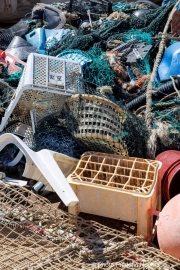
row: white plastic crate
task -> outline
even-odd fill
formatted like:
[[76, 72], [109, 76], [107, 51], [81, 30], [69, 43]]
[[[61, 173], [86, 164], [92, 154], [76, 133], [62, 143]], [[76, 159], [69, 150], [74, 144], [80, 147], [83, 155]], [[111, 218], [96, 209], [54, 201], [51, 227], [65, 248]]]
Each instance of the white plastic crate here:
[[69, 212], [76, 215], [80, 212], [88, 213], [116, 219], [137, 223], [137, 235], [143, 235], [146, 239], [150, 240], [153, 227], [153, 217], [149, 209], [154, 209], [161, 210], [161, 188], [160, 181], [158, 181], [158, 171], [161, 166], [161, 162], [139, 158], [127, 157], [123, 157], [115, 155], [92, 152], [86, 152], [81, 158], [75, 170], [68, 178], [69, 183], [73, 188], [79, 200], [79, 202], [77, 206], [69, 208]]
[[[8, 131], [25, 137], [25, 141], [30, 148], [32, 145], [32, 119], [30, 113], [33, 110], [36, 116], [36, 120], [38, 121], [50, 114], [56, 113], [61, 111], [65, 101], [66, 97], [71, 95], [80, 91], [80, 86], [81, 66], [77, 62], [68, 60], [68, 61], [57, 58], [44, 55], [34, 54], [33, 53], [29, 55], [26, 67], [24, 69], [22, 77], [11, 101], [5, 112], [0, 125], [0, 133], [4, 130], [9, 121], [18, 121], [22, 124], [12, 125], [8, 130]], [[23, 134], [20, 133], [23, 129]], [[21, 129], [18, 129], [20, 125]]]
[[45, 91], [38, 91], [33, 88], [29, 89], [25, 89], [25, 87], [23, 87], [25, 74], [27, 73], [25, 68], [18, 86], [7, 108], [3, 117], [2, 118], [0, 128], [0, 132], [4, 131], [19, 135], [24, 138], [24, 142], [30, 147], [34, 146], [33, 145], [33, 125], [31, 115], [31, 111], [34, 110], [37, 117], [37, 122], [49, 115], [61, 111], [63, 106], [65, 102], [66, 96], [59, 93], [50, 92], [49, 90]]
[[60, 58], [50, 56], [31, 53], [28, 58], [27, 64], [26, 71], [24, 78], [23, 89], [30, 89], [46, 91], [50, 91], [55, 93], [59, 93], [69, 95], [79, 93], [81, 88], [81, 84], [80, 79], [82, 75], [82, 69], [79, 63], [75, 61], [62, 59]]

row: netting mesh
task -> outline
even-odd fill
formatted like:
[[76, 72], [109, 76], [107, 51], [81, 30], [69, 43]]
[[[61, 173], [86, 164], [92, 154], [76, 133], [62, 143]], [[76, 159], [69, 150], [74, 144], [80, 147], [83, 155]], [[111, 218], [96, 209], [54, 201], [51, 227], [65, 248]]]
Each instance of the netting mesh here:
[[[74, 250], [75, 257], [85, 266], [88, 262], [83, 258], [87, 256], [89, 261], [98, 260], [109, 256], [113, 250], [120, 246], [125, 249], [130, 247], [130, 245], [143, 240], [140, 236], [127, 242], [130, 236], [112, 229], [109, 231], [106, 227], [95, 222], [88, 223], [80, 218], [76, 218], [61, 211], [55, 208], [44, 199], [36, 195], [24, 188], [16, 186], [12, 187], [0, 181], [0, 197], [1, 205], [0, 210], [1, 216], [0, 221], [1, 265], [1, 269], [29, 269], [33, 266], [38, 268], [43, 262], [44, 268], [47, 263], [53, 263], [53, 257], [56, 257], [62, 268], [66, 266], [64, 262], [59, 260], [64, 253], [64, 255]], [[72, 261], [68, 257], [68, 263], [70, 266]]]
[[[167, 5], [151, 10], [149, 10], [145, 17], [143, 16], [141, 17], [131, 16], [131, 18], [126, 18], [119, 21], [112, 21], [105, 24], [104, 23], [104, 27], [99, 27], [98, 23], [94, 23], [90, 33], [86, 33], [86, 32], [82, 30], [76, 31], [72, 31], [63, 37], [63, 39], [58, 43], [57, 47], [50, 51], [49, 54], [55, 56], [62, 52], [63, 50], [67, 49], [80, 49], [85, 51], [89, 49], [93, 46], [101, 48], [105, 51], [107, 47], [107, 43], [111, 40], [119, 39], [121, 40], [123, 35], [130, 30], [134, 29], [134, 31], [139, 30], [145, 33], [146, 31], [146, 37], [151, 34], [155, 35], [159, 32], [163, 30], [168, 17], [169, 12], [170, 12], [174, 5], [175, 1], [170, 1]], [[123, 7], [118, 11], [123, 11], [128, 10], [130, 4], [127, 4], [127, 8], [123, 9]], [[135, 9], [135, 6], [130, 8], [131, 10]]]
[[107, 14], [111, 11], [110, 6], [110, 1], [106, 0], [102, 1], [95, 2], [97, 1], [87, 1], [79, 0], [77, 1], [72, 1], [72, 5], [71, 3], [69, 3], [66, 5], [66, 9], [69, 10], [73, 12], [80, 12], [85, 15], [87, 14], [87, 10], [88, 10], [95, 15], [96, 14]]
[[35, 194], [23, 187], [11, 186], [0, 181], [0, 244], [1, 258], [0, 256], [1, 269], [19, 269], [23, 270], [28, 269], [43, 270], [48, 269], [52, 270], [59, 269], [78, 269], [129, 269], [136, 264], [137, 269], [160, 269], [160, 267], [167, 267], [163, 269], [180, 269], [180, 261], [164, 254], [159, 250], [152, 247], [148, 247], [148, 243], [141, 236], [137, 237], [127, 233], [129, 229], [129, 225], [124, 225], [121, 232], [107, 227], [94, 221], [86, 221], [79, 217], [69, 215], [52, 205], [45, 199]]
[[80, 158], [80, 157], [88, 148], [78, 144], [78, 143], [67, 130], [64, 124], [65, 123], [65, 119], [63, 119], [61, 115], [52, 115], [52, 116], [44, 118], [42, 122], [39, 124], [33, 137], [34, 146], [34, 150], [39, 151], [43, 149], [47, 149], [62, 153], [71, 157]]
[[5, 82], [2, 80], [0, 80], [0, 92], [1, 90], [0, 97], [0, 106], [2, 107], [7, 106], [7, 105], [10, 101], [15, 91], [15, 89], [10, 86]]
[[103, 54], [101, 49], [92, 48], [92, 49], [87, 52], [87, 54], [92, 60], [92, 62], [84, 67], [83, 77], [84, 81], [90, 82], [95, 84], [98, 86], [110, 85], [114, 78], [114, 73], [112, 69], [110, 67], [107, 60], [107, 56], [104, 53]]
[[[163, 123], [164, 127], [166, 131], [164, 134], [159, 134], [162, 143], [167, 149], [170, 148], [179, 149], [180, 145], [180, 140], [179, 136], [180, 132], [180, 102], [179, 98], [175, 99], [170, 99], [169, 101], [163, 102], [159, 102], [155, 103], [153, 107], [154, 111], [154, 118], [157, 123]], [[167, 136], [168, 134], [168, 138], [167, 140]]]
[[136, 16], [131, 17], [130, 22], [132, 28], [136, 29], [140, 29], [144, 32], [156, 34], [159, 32], [163, 31], [166, 22], [169, 14], [175, 4], [176, 1], [174, 0], [175, 1], [170, 1], [167, 5], [160, 7], [154, 10], [154, 9], [149, 11], [145, 16], [139, 17], [134, 17]]
[[[152, 113], [153, 121], [152, 134], [150, 138], [150, 149], [153, 149], [154, 153], [157, 155], [162, 152], [171, 149], [177, 149], [178, 151], [180, 144], [179, 136], [180, 130], [180, 123], [179, 118], [180, 120], [179, 110], [180, 112], [179, 98], [178, 93], [174, 92], [168, 95], [167, 95], [159, 101], [153, 101], [152, 106]], [[145, 105], [137, 109], [136, 113], [139, 117], [144, 118], [145, 116]]]

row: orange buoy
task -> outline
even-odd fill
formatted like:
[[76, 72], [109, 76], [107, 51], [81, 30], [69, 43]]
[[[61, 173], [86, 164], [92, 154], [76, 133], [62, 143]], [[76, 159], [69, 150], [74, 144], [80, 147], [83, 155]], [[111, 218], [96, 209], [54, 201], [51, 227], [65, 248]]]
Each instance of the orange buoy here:
[[159, 214], [159, 219], [157, 227], [157, 234], [159, 246], [161, 250], [162, 251], [178, 259], [180, 259], [180, 194], [178, 194], [170, 200]]

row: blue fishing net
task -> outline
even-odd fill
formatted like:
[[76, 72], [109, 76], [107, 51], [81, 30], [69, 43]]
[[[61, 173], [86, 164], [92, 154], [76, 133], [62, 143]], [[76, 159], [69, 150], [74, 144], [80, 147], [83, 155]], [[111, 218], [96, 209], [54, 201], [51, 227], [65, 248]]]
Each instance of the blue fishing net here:
[[83, 66], [88, 63], [92, 62], [92, 61], [88, 54], [83, 52], [83, 51], [76, 49], [72, 50], [74, 49], [69, 49], [65, 50], [61, 53], [58, 55], [56, 56], [59, 58], [76, 61], [80, 63], [81, 65], [82, 66]]

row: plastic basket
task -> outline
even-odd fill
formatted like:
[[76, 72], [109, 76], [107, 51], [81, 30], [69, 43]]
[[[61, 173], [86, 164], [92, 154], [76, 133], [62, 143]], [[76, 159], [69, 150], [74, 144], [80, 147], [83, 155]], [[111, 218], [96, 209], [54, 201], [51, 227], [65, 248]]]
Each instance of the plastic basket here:
[[55, 93], [59, 93], [69, 95], [77, 93], [80, 93], [81, 87], [81, 81], [80, 79], [82, 75], [82, 69], [79, 62], [74, 61], [70, 60], [66, 60], [50, 56], [31, 53], [28, 57], [27, 67], [26, 69], [26, 73], [24, 77], [23, 88], [26, 89], [31, 89], [45, 91], [50, 91]]
[[160, 181], [158, 181], [158, 172], [162, 163], [157, 161], [130, 157], [121, 157], [117, 155], [109, 155], [101, 153], [90, 152], [86, 152], [81, 158], [75, 170], [68, 178], [71, 185], [78, 196], [79, 202], [77, 206], [69, 209], [70, 212], [77, 214], [80, 212], [86, 212], [88, 213], [137, 223], [137, 234], [142, 235], [150, 240], [153, 226], [153, 218], [149, 210], [152, 209], [156, 209], [161, 210], [160, 194], [161, 195]]
[[77, 123], [79, 127], [74, 127], [73, 134], [76, 138], [80, 140], [87, 146], [92, 150], [96, 150], [118, 154], [123, 155], [123, 156], [128, 155], [127, 147], [121, 135], [124, 133], [123, 124], [126, 118], [124, 111], [115, 104], [107, 99], [101, 97], [90, 95], [75, 95], [66, 99], [66, 103], [75, 121], [71, 120], [76, 124]]
[[[9, 121], [18, 121], [34, 130], [32, 120], [30, 113], [33, 110], [35, 113], [36, 122], [40, 121], [40, 120], [48, 115], [61, 111], [65, 101], [66, 97], [72, 94], [77, 91], [78, 93], [80, 86], [81, 66], [77, 62], [73, 61], [66, 61], [55, 57], [51, 57], [32, 53], [29, 55], [26, 68], [24, 70], [21, 79], [13, 97], [10, 103], [5, 112], [4, 116], [1, 121], [0, 130], [2, 132]], [[28, 145], [28, 146], [32, 147], [32, 140], [33, 142], [32, 136], [24, 139]], [[18, 134], [16, 131], [15, 134], [19, 135], [24, 136], [24, 134]], [[10, 132], [14, 133], [15, 132], [11, 128]], [[58, 77], [61, 77], [61, 81], [58, 81]], [[28, 134], [33, 133], [28, 131]]]

